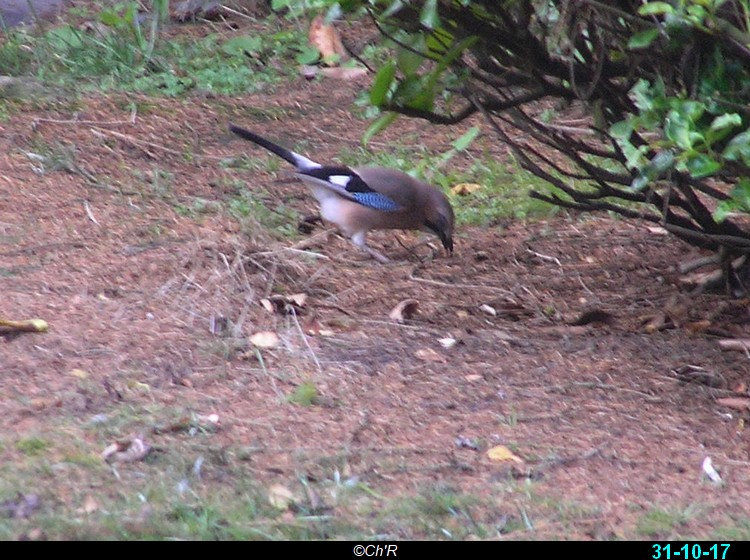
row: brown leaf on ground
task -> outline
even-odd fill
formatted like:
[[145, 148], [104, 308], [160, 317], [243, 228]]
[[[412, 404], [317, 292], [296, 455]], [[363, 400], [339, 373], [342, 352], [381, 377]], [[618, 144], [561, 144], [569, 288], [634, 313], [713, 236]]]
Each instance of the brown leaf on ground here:
[[128, 440], [115, 442], [106, 448], [101, 454], [102, 458], [107, 462], [133, 462], [141, 460], [145, 458], [151, 450], [151, 446], [143, 441], [142, 437], [138, 436]]
[[274, 507], [280, 510], [286, 510], [292, 506], [296, 501], [294, 493], [286, 487], [280, 484], [274, 484], [269, 488], [268, 495], [269, 503]]
[[267, 349], [276, 347], [280, 344], [280, 340], [277, 334], [271, 331], [262, 331], [252, 335], [249, 339], [250, 343], [259, 348], [263, 348]]
[[316, 47], [327, 65], [333, 66], [346, 59], [347, 53], [342, 43], [338, 32], [334, 26], [326, 23], [323, 15], [318, 15], [312, 20], [309, 30], [308, 38], [311, 45]]
[[487, 455], [490, 460], [494, 462], [506, 462], [510, 461], [518, 463], [523, 463], [522, 459], [514, 454], [510, 449], [502, 445], [497, 446], [493, 447], [487, 451]]
[[715, 400], [718, 404], [741, 411], [750, 410], [750, 398], [727, 397]]
[[84, 514], [89, 514], [93, 513], [99, 509], [99, 505], [95, 499], [92, 495], [87, 495], [84, 500], [81, 510]]
[[395, 321], [400, 322], [410, 319], [417, 313], [419, 302], [414, 299], [406, 299], [398, 303], [389, 313], [389, 318]]
[[673, 326], [671, 322], [663, 311], [660, 311], [655, 314], [647, 317], [644, 319], [645, 325], [643, 328], [646, 333], [651, 334], [668, 328]]
[[419, 359], [426, 362], [436, 362], [443, 363], [446, 361], [445, 357], [436, 351], [430, 348], [423, 348], [415, 351], [414, 355]]
[[329, 67], [327, 68], [322, 68], [318, 71], [325, 77], [347, 81], [351, 81], [367, 75], [367, 69], [360, 67]]
[[685, 324], [685, 328], [688, 332], [692, 334], [696, 334], [705, 333], [710, 328], [712, 324], [710, 320], [701, 320], [699, 321], [689, 322]]
[[750, 351], [750, 339], [725, 339], [723, 340], [719, 340], [718, 343], [721, 349], [724, 350], [738, 351], [745, 352]]
[[481, 185], [473, 183], [461, 183], [452, 187], [451, 190], [452, 193], [460, 196], [465, 196], [477, 191], [481, 189]]
[[298, 315], [304, 314], [307, 298], [307, 294], [301, 293], [297, 293], [289, 295], [284, 295], [276, 294], [260, 300], [260, 304], [270, 313], [285, 314], [290, 314], [294, 313]]

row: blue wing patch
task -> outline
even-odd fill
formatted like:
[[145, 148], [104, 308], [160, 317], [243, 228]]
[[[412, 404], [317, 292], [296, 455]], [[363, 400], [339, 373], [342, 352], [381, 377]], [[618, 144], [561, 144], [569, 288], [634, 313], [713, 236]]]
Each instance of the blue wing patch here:
[[326, 166], [302, 171], [299, 173], [325, 182], [342, 194], [364, 206], [386, 212], [392, 212], [400, 210], [401, 206], [385, 195], [374, 190], [368, 185], [352, 170], [346, 167], [332, 166]]
[[360, 204], [380, 211], [391, 212], [399, 210], [401, 207], [385, 195], [375, 192], [357, 192], [352, 194], [354, 200]]

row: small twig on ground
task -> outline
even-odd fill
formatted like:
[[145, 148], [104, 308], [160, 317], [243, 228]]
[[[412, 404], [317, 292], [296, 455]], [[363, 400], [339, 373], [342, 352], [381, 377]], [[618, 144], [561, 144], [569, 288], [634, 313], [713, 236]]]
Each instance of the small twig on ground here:
[[276, 250], [270, 251], [256, 252], [252, 254], [256, 256], [269, 256], [277, 254], [283, 252], [291, 252], [296, 253], [303, 254], [317, 258], [325, 259], [330, 261], [330, 257], [322, 254], [311, 251], [303, 250], [292, 247], [283, 247]]
[[309, 343], [308, 337], [305, 334], [299, 322], [295, 309], [292, 306], [291, 311], [291, 315], [294, 321], [299, 333], [302, 338], [316, 365], [319, 373], [322, 373], [322, 368], [320, 363], [314, 351]]
[[679, 265], [678, 269], [681, 274], [685, 274], [692, 271], [707, 265], [712, 264], [719, 264], [721, 258], [717, 255], [712, 255], [704, 257], [682, 263]]
[[224, 4], [221, 4], [220, 7], [223, 10], [229, 13], [246, 19], [253, 22], [257, 22], [257, 19], [250, 16], [239, 11], [233, 9], [229, 7]]
[[90, 220], [97, 225], [100, 225], [98, 221], [97, 221], [89, 204], [88, 201], [84, 200], [84, 208], [87, 215]]
[[32, 124], [32, 130], [36, 130], [36, 129], [40, 123], [63, 124], [73, 124], [78, 125], [99, 127], [108, 126], [118, 126], [132, 124], [136, 123], [137, 109], [134, 107], [131, 112], [131, 116], [128, 120], [110, 121], [103, 121], [81, 120], [76, 118], [68, 119], [35, 118]]
[[562, 268], [562, 264], [558, 258], [551, 256], [542, 254], [527, 248], [526, 251], [531, 254], [541, 259], [546, 261], [553, 262]]

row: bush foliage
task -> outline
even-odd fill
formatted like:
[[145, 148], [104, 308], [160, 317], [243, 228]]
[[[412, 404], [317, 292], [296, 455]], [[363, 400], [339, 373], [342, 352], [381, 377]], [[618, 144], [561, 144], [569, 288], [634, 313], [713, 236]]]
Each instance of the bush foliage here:
[[[371, 102], [386, 111], [371, 127], [367, 136], [375, 134], [401, 114], [441, 124], [454, 124], [480, 112], [499, 140], [510, 146], [521, 165], [550, 184], [550, 189], [531, 191], [531, 196], [562, 206], [583, 210], [604, 210], [658, 224], [688, 243], [720, 252], [727, 282], [734, 290], [742, 290], [742, 276], [727, 264], [750, 251], [750, 83], [750, 3], [746, 0], [674, 0], [667, 2], [632, 0], [502, 1], [492, 0], [373, 0], [341, 2], [341, 8], [366, 10], [397, 54], [379, 69], [371, 89]], [[587, 117], [584, 126], [559, 126], [545, 118], [551, 107], [582, 106]]]

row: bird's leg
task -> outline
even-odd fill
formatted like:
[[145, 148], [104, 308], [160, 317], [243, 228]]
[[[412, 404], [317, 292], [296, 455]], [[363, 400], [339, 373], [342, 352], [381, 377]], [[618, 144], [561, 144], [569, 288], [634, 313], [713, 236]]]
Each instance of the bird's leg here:
[[388, 258], [377, 251], [369, 247], [366, 243], [366, 232], [360, 231], [351, 236], [351, 240], [357, 247], [366, 252], [372, 257], [381, 263], [385, 264], [391, 262]]

